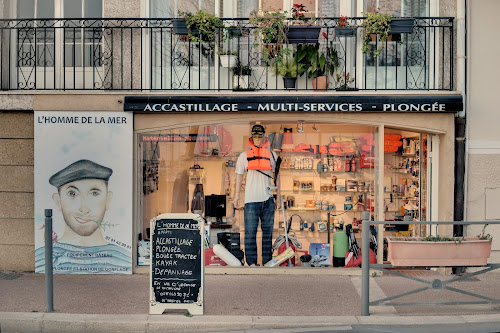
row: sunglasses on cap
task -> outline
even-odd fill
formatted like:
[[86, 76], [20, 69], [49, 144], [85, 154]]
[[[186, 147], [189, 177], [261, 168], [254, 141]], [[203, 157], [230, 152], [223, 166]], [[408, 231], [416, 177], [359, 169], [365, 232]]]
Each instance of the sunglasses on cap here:
[[252, 138], [263, 138], [264, 134], [263, 136], [263, 133], [253, 133], [252, 136]]

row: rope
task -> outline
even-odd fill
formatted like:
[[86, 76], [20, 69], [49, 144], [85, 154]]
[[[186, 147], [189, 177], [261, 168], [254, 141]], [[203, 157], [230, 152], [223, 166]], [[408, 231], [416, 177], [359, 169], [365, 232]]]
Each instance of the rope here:
[[[297, 238], [294, 231], [290, 231], [294, 233], [292, 234], [288, 233], [289, 244], [292, 244], [297, 250], [297, 248], [300, 249], [302, 248], [302, 244]], [[285, 236], [284, 234], [280, 235], [279, 235], [275, 241], [272, 247], [273, 250], [276, 250], [286, 241]]]

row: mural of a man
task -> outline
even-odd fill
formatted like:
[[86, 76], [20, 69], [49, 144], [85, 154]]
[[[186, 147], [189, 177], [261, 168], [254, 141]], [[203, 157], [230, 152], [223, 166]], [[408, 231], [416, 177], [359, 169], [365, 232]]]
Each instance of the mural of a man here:
[[[62, 214], [66, 227], [61, 237], [53, 243], [54, 273], [130, 273], [131, 263], [130, 253], [120, 246], [113, 244], [108, 244], [102, 232], [106, 228], [115, 226], [104, 219], [113, 195], [108, 189], [108, 182], [113, 172], [110, 168], [98, 164], [89, 160], [79, 160], [61, 170], [50, 177], [49, 183], [58, 189], [52, 196], [55, 205]], [[36, 250], [36, 268], [44, 264], [44, 249], [40, 248]]]

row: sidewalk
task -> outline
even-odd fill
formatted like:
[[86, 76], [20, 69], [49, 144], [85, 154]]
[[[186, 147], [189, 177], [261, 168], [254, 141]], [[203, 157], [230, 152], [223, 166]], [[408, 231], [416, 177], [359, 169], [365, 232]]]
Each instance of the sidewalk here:
[[[148, 315], [149, 276], [138, 274], [126, 276], [54, 275], [54, 313], [45, 313], [45, 297], [44, 276], [31, 273], [22, 273], [18, 276], [0, 273], [0, 332], [139, 332], [182, 331], [193, 332], [270, 328], [340, 326], [366, 324], [411, 324], [489, 322], [500, 322], [500, 305], [400, 306], [372, 306], [368, 317], [360, 316], [361, 303], [360, 296], [361, 276], [312, 275], [205, 275], [205, 316], [187, 317], [182, 310], [156, 315]], [[420, 283], [395, 276], [388, 275], [370, 279], [370, 299], [374, 300], [424, 286]], [[500, 298], [497, 273], [487, 273], [480, 277], [452, 284], [457, 288], [495, 298]], [[445, 290], [438, 292], [429, 289], [423, 293], [405, 297], [398, 301], [413, 302], [462, 301], [475, 299]], [[444, 280], [451, 278], [428, 270], [424, 277], [431, 281], [437, 278]]]

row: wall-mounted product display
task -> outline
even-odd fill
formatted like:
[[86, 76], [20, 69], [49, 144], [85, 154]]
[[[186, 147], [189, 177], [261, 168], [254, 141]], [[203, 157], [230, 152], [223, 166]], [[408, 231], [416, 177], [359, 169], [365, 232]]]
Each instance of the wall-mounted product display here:
[[[278, 208], [274, 213], [273, 242], [283, 238], [286, 226], [293, 241], [295, 256], [294, 265], [313, 266], [331, 266], [335, 245], [333, 235], [348, 226], [353, 238], [360, 238], [361, 211], [369, 211], [375, 214], [375, 185], [376, 127], [350, 124], [314, 124], [300, 121], [296, 123], [269, 122], [260, 124], [265, 127], [264, 142], [269, 142], [269, 158], [279, 157], [281, 161], [279, 172], [281, 188], [269, 190], [269, 195], [274, 196]], [[243, 153], [253, 149], [250, 143], [252, 123], [231, 123], [186, 127], [138, 134], [140, 167], [147, 168], [152, 162], [151, 157], [158, 158], [158, 189], [141, 197], [140, 206], [142, 217], [142, 234], [146, 235], [150, 219], [162, 213], [179, 213], [194, 212], [200, 214], [206, 221], [210, 248], [222, 241], [216, 235], [231, 235], [229, 243], [234, 243], [233, 255], [239, 261], [244, 263], [245, 247], [245, 192], [254, 188], [255, 184], [247, 183], [253, 179], [244, 172], [239, 193], [240, 208], [234, 206], [237, 180], [237, 160]], [[422, 191], [420, 177], [423, 140], [421, 134], [390, 130], [384, 136], [385, 168], [383, 183], [385, 215], [386, 220], [409, 219], [419, 219], [422, 215], [422, 206], [419, 199]], [[259, 226], [256, 238], [257, 242], [258, 264], [262, 266], [262, 234]], [[212, 253], [211, 266], [217, 265], [219, 257]], [[151, 147], [158, 147], [158, 153], [150, 154]], [[277, 246], [273, 255], [280, 254]], [[281, 265], [289, 264], [287, 259]], [[285, 213], [285, 222], [281, 208]]]
[[384, 197], [384, 203], [385, 219], [388, 221], [409, 221], [409, 225], [386, 225], [386, 231], [395, 231], [404, 236], [417, 236], [425, 233], [425, 226], [418, 227], [411, 225], [411, 221], [415, 221], [426, 220], [426, 214], [425, 203], [422, 198], [427, 189], [421, 185], [426, 176], [427, 136], [416, 133], [405, 132], [400, 134], [388, 134], [387, 137], [393, 141], [397, 140], [399, 145], [398, 149], [394, 149], [394, 144], [390, 143], [385, 150]]

